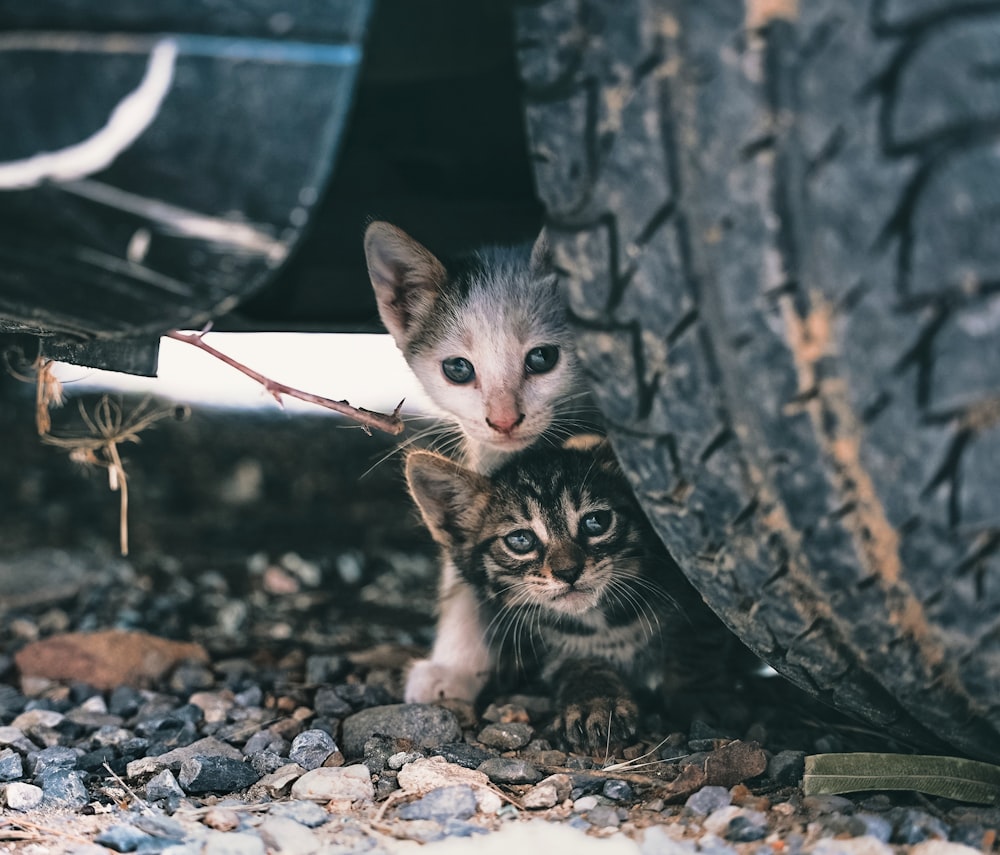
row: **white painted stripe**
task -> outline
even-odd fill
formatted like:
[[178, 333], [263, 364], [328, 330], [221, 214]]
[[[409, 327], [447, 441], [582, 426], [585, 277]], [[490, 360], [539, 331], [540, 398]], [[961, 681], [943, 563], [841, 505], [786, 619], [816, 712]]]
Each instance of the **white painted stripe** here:
[[232, 247], [250, 254], [265, 256], [272, 264], [280, 263], [288, 253], [288, 246], [265, 232], [261, 227], [248, 223], [211, 216], [126, 191], [116, 187], [91, 180], [79, 180], [60, 185], [63, 191], [142, 217], [160, 225], [164, 232]]
[[21, 160], [0, 162], [0, 190], [19, 190], [36, 186], [46, 181], [62, 182], [82, 178], [108, 167], [121, 152], [125, 150], [152, 124], [172, 83], [178, 44], [172, 39], [164, 39], [155, 44], [151, 51], [145, 74], [138, 87], [120, 101], [111, 113], [106, 124], [94, 134], [78, 143], [53, 152], [43, 152]]

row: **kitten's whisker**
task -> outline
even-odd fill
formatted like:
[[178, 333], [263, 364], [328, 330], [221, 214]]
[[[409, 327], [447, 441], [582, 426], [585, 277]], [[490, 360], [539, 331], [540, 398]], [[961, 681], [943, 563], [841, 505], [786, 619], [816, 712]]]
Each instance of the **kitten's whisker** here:
[[365, 478], [378, 467], [393, 457], [401, 454], [408, 449], [414, 444], [430, 436], [433, 436], [442, 430], [440, 423], [435, 423], [417, 432], [398, 443], [391, 449], [372, 464], [359, 478]]

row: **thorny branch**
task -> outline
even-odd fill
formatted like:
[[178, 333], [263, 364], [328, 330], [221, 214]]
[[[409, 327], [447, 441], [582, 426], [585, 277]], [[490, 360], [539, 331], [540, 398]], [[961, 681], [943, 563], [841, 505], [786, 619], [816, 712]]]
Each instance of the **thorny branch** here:
[[167, 337], [190, 344], [217, 358], [259, 383], [281, 404], [283, 394], [330, 409], [356, 421], [370, 434], [370, 428], [375, 428], [391, 435], [399, 435], [404, 429], [404, 423], [399, 415], [403, 401], [389, 415], [351, 406], [347, 401], [337, 401], [291, 387], [269, 378], [213, 347], [204, 341], [204, 335], [208, 332], [208, 328], [198, 333], [183, 333], [176, 330], [166, 333]]

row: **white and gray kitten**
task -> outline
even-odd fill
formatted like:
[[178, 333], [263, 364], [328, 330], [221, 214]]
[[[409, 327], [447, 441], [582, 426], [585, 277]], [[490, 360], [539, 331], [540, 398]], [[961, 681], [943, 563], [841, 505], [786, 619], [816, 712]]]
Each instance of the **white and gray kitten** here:
[[[587, 397], [543, 231], [532, 247], [488, 247], [446, 265], [397, 226], [375, 221], [367, 228], [364, 244], [368, 268], [381, 318], [426, 392], [445, 417], [455, 422], [464, 434], [463, 458], [474, 471], [486, 474], [545, 435], [577, 420]], [[414, 664], [408, 676], [405, 696], [409, 702], [427, 702], [449, 697], [473, 700], [484, 684], [490, 667], [476, 598], [448, 560], [442, 568], [437, 631], [431, 656]]]

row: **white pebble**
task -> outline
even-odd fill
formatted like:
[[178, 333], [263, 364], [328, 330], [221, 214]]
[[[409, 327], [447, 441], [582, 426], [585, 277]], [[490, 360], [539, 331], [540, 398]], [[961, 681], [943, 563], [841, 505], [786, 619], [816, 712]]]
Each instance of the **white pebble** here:
[[292, 819], [279, 817], [270, 817], [259, 826], [258, 831], [269, 850], [287, 855], [310, 855], [320, 850], [320, 842], [315, 833], [305, 826]]
[[334, 801], [374, 801], [374, 789], [368, 768], [359, 764], [345, 767], [320, 767], [307, 772], [295, 781], [291, 789], [292, 798], [323, 802]]
[[19, 782], [13, 782], [6, 785], [4, 793], [4, 799], [8, 808], [23, 811], [31, 810], [39, 806], [43, 797], [43, 792], [41, 788], [30, 784]]
[[720, 836], [724, 836], [730, 822], [737, 816], [741, 814], [742, 810], [739, 806], [729, 805], [717, 809], [710, 814], [703, 822], [703, 827], [707, 831]]
[[874, 836], [867, 835], [850, 839], [822, 839], [815, 844], [812, 851], [813, 855], [893, 855], [894, 849]]

